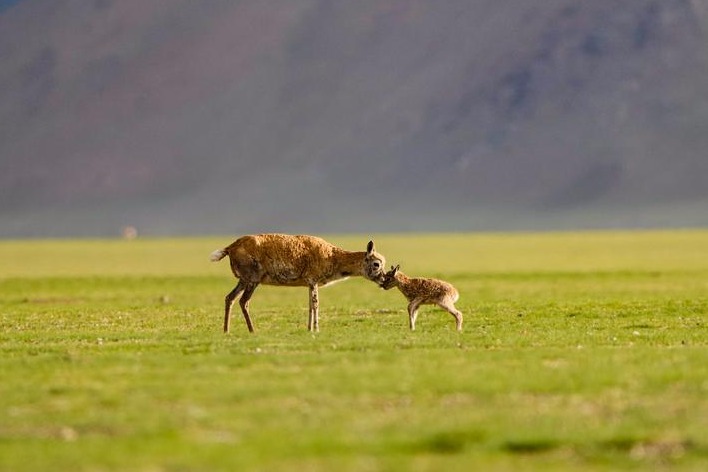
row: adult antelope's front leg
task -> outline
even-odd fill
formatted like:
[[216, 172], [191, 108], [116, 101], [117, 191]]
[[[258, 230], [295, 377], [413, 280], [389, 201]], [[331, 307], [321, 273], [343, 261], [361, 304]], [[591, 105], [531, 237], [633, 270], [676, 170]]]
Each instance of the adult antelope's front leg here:
[[309, 285], [309, 311], [308, 326], [308, 330], [317, 332], [319, 331], [318, 316], [319, 306], [318, 287], [315, 283], [315, 285]]

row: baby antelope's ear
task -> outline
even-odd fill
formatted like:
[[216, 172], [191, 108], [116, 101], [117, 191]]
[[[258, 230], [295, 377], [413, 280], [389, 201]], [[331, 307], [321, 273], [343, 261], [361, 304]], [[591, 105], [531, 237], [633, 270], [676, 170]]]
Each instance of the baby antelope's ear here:
[[399, 270], [400, 268], [400, 265], [396, 265], [396, 267], [391, 269], [393, 269], [394, 276]]

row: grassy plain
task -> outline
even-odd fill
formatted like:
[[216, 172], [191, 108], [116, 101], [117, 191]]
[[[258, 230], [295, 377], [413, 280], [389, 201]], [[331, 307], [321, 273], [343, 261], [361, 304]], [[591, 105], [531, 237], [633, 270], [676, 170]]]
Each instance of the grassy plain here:
[[[453, 318], [435, 307], [422, 307], [416, 333], [408, 331], [404, 297], [396, 291], [385, 292], [363, 279], [352, 279], [320, 291], [320, 334], [307, 333], [307, 289], [258, 287], [251, 304], [256, 333], [250, 335], [236, 310], [231, 335], [221, 333], [223, 296], [235, 285], [226, 262], [208, 263], [209, 252], [230, 242], [233, 238], [0, 242], [0, 470], [270, 470], [372, 470], [707, 470], [708, 454], [708, 231], [528, 234], [376, 235], [377, 249], [409, 274], [442, 277], [459, 287], [465, 320], [463, 333], [455, 332]], [[363, 250], [369, 236], [328, 236], [347, 249]]]

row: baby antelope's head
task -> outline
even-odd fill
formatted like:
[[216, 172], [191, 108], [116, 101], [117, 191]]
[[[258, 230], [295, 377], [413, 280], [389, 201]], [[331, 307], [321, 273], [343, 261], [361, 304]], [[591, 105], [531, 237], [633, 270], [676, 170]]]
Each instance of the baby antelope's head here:
[[396, 277], [401, 265], [391, 266], [391, 270], [385, 273], [379, 285], [385, 290], [388, 290], [396, 286], [397, 286], [397, 281]]

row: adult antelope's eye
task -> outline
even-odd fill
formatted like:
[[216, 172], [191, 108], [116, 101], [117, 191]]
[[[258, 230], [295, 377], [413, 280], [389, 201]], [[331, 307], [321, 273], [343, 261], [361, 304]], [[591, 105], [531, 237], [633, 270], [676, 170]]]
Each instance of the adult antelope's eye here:
[[373, 263], [373, 267], [376, 269], [379, 269], [381, 266], [380, 262], [376, 261]]

